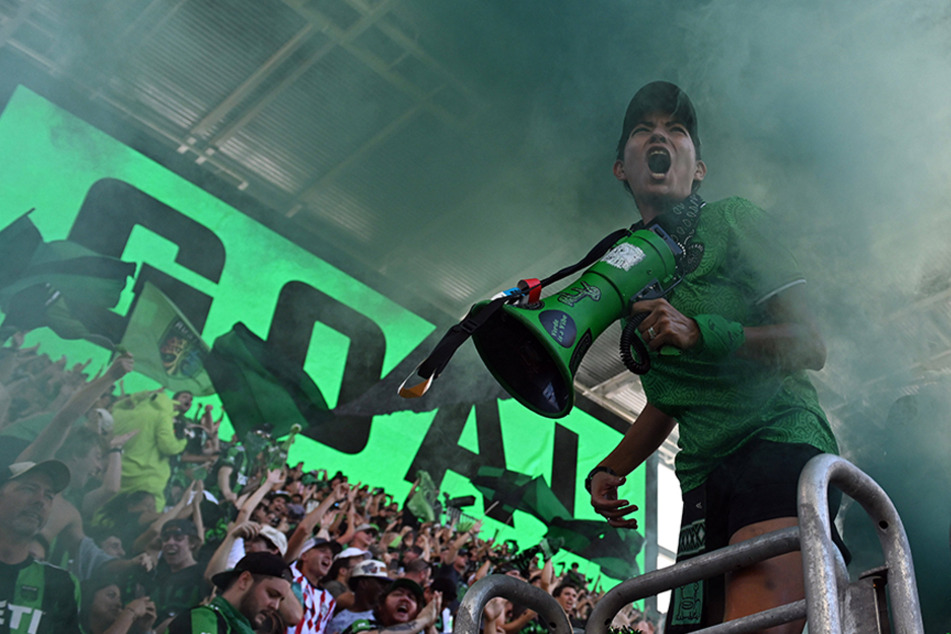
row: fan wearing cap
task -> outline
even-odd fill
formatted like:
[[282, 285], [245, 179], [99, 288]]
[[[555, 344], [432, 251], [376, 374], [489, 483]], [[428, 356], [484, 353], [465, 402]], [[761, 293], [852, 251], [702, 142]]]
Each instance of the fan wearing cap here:
[[[826, 350], [804, 299], [804, 280], [791, 254], [780, 245], [764, 212], [740, 197], [705, 204], [697, 192], [708, 173], [701, 152], [696, 111], [686, 94], [673, 84], [661, 81], [647, 84], [634, 95], [625, 114], [612, 173], [632, 196], [642, 220], [631, 228], [641, 229], [656, 221], [680, 242], [685, 254], [680, 263], [683, 279], [665, 298], [634, 302], [629, 314], [645, 316], [637, 329], [651, 352], [651, 370], [640, 378], [648, 403], [617, 446], [585, 479], [594, 508], [614, 527], [635, 527], [631, 514], [636, 508], [618, 496], [625, 477], [653, 453], [678, 423], [681, 449], [675, 464], [684, 499], [679, 561], [797, 523], [796, 483], [804, 463], [819, 453], [837, 453], [837, 444], [805, 370], [823, 368]], [[792, 552], [746, 568], [672, 593], [667, 632], [687, 632], [803, 598], [801, 556]], [[771, 629], [772, 633], [802, 631], [802, 622]]]
[[206, 580], [210, 581], [214, 575], [226, 569], [246, 554], [252, 552], [269, 552], [283, 557], [287, 550], [287, 540], [284, 534], [269, 525], [250, 521], [238, 523], [230, 528], [210, 559], [204, 573]]
[[160, 531], [161, 557], [156, 568], [149, 593], [156, 605], [158, 617], [158, 630], [167, 620], [176, 616], [201, 601], [211, 589], [203, 577], [204, 569], [197, 563], [195, 555], [201, 544], [196, 525], [190, 519], [182, 518], [165, 522]]
[[59, 461], [51, 460], [38, 463], [23, 462], [0, 468], [0, 623], [9, 634], [31, 634], [37, 632], [76, 633], [80, 631], [78, 618], [79, 588], [77, 581], [69, 572], [48, 564], [34, 560], [30, 554], [30, 544], [48, 519], [54, 497], [68, 486], [70, 474], [67, 467]]
[[374, 544], [379, 532], [377, 527], [368, 523], [357, 525], [349, 542], [349, 546], [363, 550], [367, 550], [373, 544]]
[[334, 556], [342, 550], [340, 543], [322, 538], [313, 538], [305, 542], [300, 558], [291, 565], [292, 575], [295, 593], [300, 597], [304, 612], [300, 622], [293, 628], [289, 628], [288, 634], [323, 634], [333, 614], [336, 603], [331, 593], [319, 585], [331, 568]]
[[401, 634], [416, 634], [433, 625], [440, 613], [442, 604], [442, 594], [435, 592], [431, 601], [423, 607], [424, 593], [421, 587], [412, 580], [401, 578], [394, 581], [383, 591], [375, 608], [371, 619], [357, 620], [344, 630], [344, 634], [357, 634], [363, 632], [386, 634], [399, 632]]
[[279, 613], [283, 602], [293, 598], [290, 571], [280, 556], [265, 552], [249, 553], [240, 560], [234, 569], [216, 574], [213, 581], [220, 593], [209, 604], [194, 607], [175, 618], [169, 626], [168, 634], [218, 634], [235, 633], [250, 634], [254, 631], [272, 630], [280, 618]]
[[337, 634], [345, 629], [352, 623], [358, 620], [371, 618], [373, 608], [377, 603], [381, 593], [389, 584], [391, 580], [387, 572], [386, 564], [377, 560], [366, 560], [353, 565], [347, 583], [354, 596], [353, 604], [347, 609], [342, 610], [333, 617], [327, 627], [326, 634]]

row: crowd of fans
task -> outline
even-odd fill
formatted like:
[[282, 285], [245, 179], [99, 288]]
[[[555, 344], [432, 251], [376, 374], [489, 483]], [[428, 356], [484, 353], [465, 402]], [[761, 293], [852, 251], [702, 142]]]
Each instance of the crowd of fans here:
[[[415, 484], [406, 500], [396, 499], [377, 483], [353, 483], [332, 465], [310, 471], [287, 463], [288, 439], [280, 443], [259, 432], [227, 441], [218, 437], [223, 414], [194, 401], [190, 392], [152, 391], [124, 394], [122, 379], [135, 365], [130, 355], [122, 354], [97, 376], [89, 376], [88, 365], [54, 361], [34, 347], [25, 349], [18, 335], [0, 352], [0, 618], [15, 632], [84, 632], [89, 633], [239, 631], [347, 634], [396, 628], [403, 632], [450, 632], [459, 602], [468, 587], [487, 574], [510, 574], [550, 592], [576, 627], [581, 627], [600, 595], [598, 584], [580, 574], [577, 565], [556, 570], [547, 547], [519, 551], [515, 543], [484, 538], [479, 521], [450, 508], [438, 509], [434, 522], [421, 520], [406, 502], [419, 492]], [[498, 597], [486, 606], [482, 627], [486, 634], [540, 634], [548, 629], [532, 610]], [[619, 629], [655, 632], [655, 625], [631, 605], [614, 620]]]

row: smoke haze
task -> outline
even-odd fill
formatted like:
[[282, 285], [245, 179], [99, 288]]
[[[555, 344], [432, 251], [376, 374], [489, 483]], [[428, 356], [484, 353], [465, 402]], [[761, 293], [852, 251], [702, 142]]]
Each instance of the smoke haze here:
[[[951, 213], [951, 3], [937, 0], [779, 0], [767, 3], [709, 0], [673, 2], [457, 0], [408, 0], [392, 3], [393, 19], [414, 35], [416, 44], [462, 83], [458, 122], [443, 128], [434, 114], [411, 120], [382, 141], [373, 142], [374, 128], [354, 150], [356, 159], [301, 179], [308, 185], [331, 172], [331, 183], [306, 200], [295, 200], [280, 182], [250, 187], [247, 194], [283, 213], [300, 203], [295, 222], [305, 223], [353, 262], [388, 280], [406, 304], [415, 301], [404, 283], [410, 271], [425, 272], [431, 301], [443, 310], [433, 321], [459, 317], [466, 306], [523, 277], [541, 277], [581, 257], [601, 236], [636, 219], [633, 205], [610, 173], [624, 106], [639, 86], [659, 78], [679, 83], [695, 103], [708, 175], [700, 192], [708, 201], [738, 194], [772, 212], [777, 233], [790, 243], [808, 276], [814, 309], [830, 350], [827, 368], [816, 376], [845, 454], [902, 496], [895, 501], [910, 525], [930, 632], [948, 628], [951, 556], [947, 537], [951, 513], [947, 471], [950, 407], [943, 354], [951, 345], [946, 291], [951, 285]], [[110, 79], [142, 62], [130, 37], [146, 29], [123, 31], [116, 16], [99, 24], [94, 3], [78, 3], [61, 45], [62, 66], [76, 71], [71, 80], [104, 91], [133, 84]], [[393, 105], [367, 88], [353, 114], [371, 120]], [[195, 1], [170, 3], [183, 25], [192, 11], [196, 47], [207, 24]], [[912, 398], [914, 408], [892, 406], [900, 397]], [[158, 91], [175, 86], [172, 68]], [[148, 17], [161, 15], [160, 3], [150, 3]], [[311, 3], [328, 10], [340, 4], [327, 1]], [[321, 121], [299, 121], [302, 131]], [[283, 10], [301, 3], [272, 3]]]

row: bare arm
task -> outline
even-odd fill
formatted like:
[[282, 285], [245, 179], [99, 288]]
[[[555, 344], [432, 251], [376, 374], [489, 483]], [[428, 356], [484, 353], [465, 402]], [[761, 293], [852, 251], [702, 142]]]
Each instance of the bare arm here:
[[520, 631], [532, 620], [537, 616], [536, 612], [530, 609], [525, 609], [518, 617], [511, 621], [501, 625], [501, 629], [505, 631], [508, 634], [514, 634]]
[[454, 560], [459, 550], [475, 534], [477, 534], [481, 527], [481, 520], [478, 520], [469, 531], [463, 533], [448, 545], [447, 559], [442, 562], [445, 564], [451, 564]]
[[194, 480], [183, 493], [179, 501], [170, 509], [163, 513], [156, 519], [149, 526], [135, 541], [133, 547], [133, 552], [144, 552], [152, 541], [160, 535], [163, 526], [170, 520], [178, 518], [187, 504], [189, 496], [195, 489], [195, 484]]
[[347, 483], [340, 483], [334, 489], [317, 507], [303, 518], [288, 541], [288, 547], [285, 556], [285, 561], [290, 562], [295, 561], [300, 554], [300, 549], [313, 532], [314, 528], [326, 512], [333, 504], [347, 495]]
[[119, 492], [121, 485], [121, 464], [122, 448], [126, 442], [139, 433], [139, 430], [134, 430], [113, 438], [110, 442], [110, 448], [107, 453], [107, 465], [102, 480], [102, 485], [96, 489], [88, 493], [83, 497], [81, 510], [84, 517], [91, 517], [104, 504]]
[[237, 502], [237, 495], [232, 491], [230, 483], [230, 477], [234, 470], [233, 466], [229, 465], [222, 465], [217, 472], [217, 481], [219, 489], [222, 493], [222, 497], [233, 504]]
[[283, 598], [280, 604], [279, 613], [287, 626], [295, 626], [303, 619], [303, 607], [293, 591], [294, 590], [288, 589]]
[[60, 447], [73, 423], [89, 410], [93, 403], [117, 380], [132, 370], [134, 363], [131, 355], [123, 354], [116, 358], [103, 376], [88, 383], [72, 396], [37, 437], [17, 458], [15, 462], [29, 461], [38, 462], [52, 458]]
[[257, 536], [260, 531], [261, 525], [255, 522], [244, 522], [231, 526], [221, 543], [210, 558], [204, 574], [205, 580], [211, 583], [214, 575], [226, 570], [228, 557], [234, 545], [236, 538], [240, 537], [247, 541]]
[[269, 492], [276, 487], [277, 483], [282, 482], [283, 477], [280, 469], [275, 469], [267, 472], [265, 479], [255, 491], [242, 502], [237, 516], [234, 522], [239, 523], [247, 521], [253, 512]]
[[663, 442], [671, 432], [676, 422], [674, 419], [648, 403], [616, 447], [598, 466], [606, 466], [619, 475], [614, 476], [606, 472], [599, 472], [592, 477], [591, 498], [592, 505], [597, 512], [607, 518], [611, 526], [636, 528], [636, 520], [624, 517], [638, 508], [625, 500], [618, 500], [618, 488], [625, 483], [625, 476], [646, 460]]
[[485, 560], [476, 572], [472, 576], [469, 582], [469, 586], [473, 584], [487, 575], [491, 564], [490, 560]]
[[556, 581], [552, 559], [546, 559], [542, 569], [541, 581], [543, 589], [550, 594], [552, 593], [556, 586]]
[[337, 541], [342, 544], [347, 544], [352, 538], [356, 531], [355, 529], [361, 522], [354, 507], [354, 503], [350, 502], [347, 513], [347, 525], [346, 530], [341, 536], [337, 537]]

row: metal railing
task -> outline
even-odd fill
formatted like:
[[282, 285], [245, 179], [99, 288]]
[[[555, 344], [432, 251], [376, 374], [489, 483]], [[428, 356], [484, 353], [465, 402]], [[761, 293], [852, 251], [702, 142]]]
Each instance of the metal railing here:
[[[629, 603], [696, 581], [721, 575], [785, 553], [801, 550], [804, 569], [805, 599], [697, 631], [706, 634], [740, 634], [806, 618], [810, 634], [886, 634], [891, 623], [896, 634], [924, 634], [910, 547], [901, 521], [889, 497], [871, 478], [842, 457], [825, 454], [809, 460], [800, 477], [798, 496], [799, 526], [769, 533], [624, 581], [604, 595], [589, 616], [585, 634], [606, 634], [616, 614]], [[832, 541], [828, 499], [831, 485], [861, 504], [875, 526], [885, 558], [885, 565], [851, 582], [842, 555]], [[479, 634], [482, 611], [491, 598], [502, 596], [534, 609], [555, 634], [570, 634], [571, 628], [563, 609], [549, 594], [520, 580], [494, 574], [474, 584], [464, 596], [453, 634]], [[891, 618], [885, 600], [884, 585], [888, 581]]]

